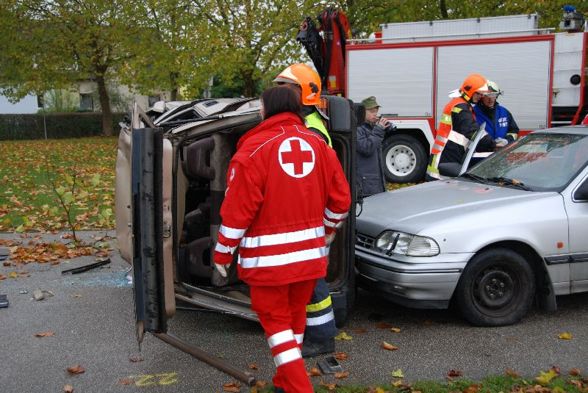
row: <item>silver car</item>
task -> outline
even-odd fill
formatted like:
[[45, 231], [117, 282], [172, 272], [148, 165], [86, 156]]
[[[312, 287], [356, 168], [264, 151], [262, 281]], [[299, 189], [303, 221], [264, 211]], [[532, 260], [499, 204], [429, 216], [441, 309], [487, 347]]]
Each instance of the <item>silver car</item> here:
[[[535, 299], [543, 309], [556, 310], [556, 296], [588, 291], [588, 127], [577, 126], [536, 131], [489, 157], [465, 173], [460, 165], [441, 167], [441, 173], [460, 175], [456, 178], [431, 182], [366, 198], [357, 219], [356, 260], [360, 285], [381, 293], [394, 302], [415, 308], [447, 308], [453, 301], [467, 321], [475, 325], [489, 326], [506, 325], [518, 322], [527, 312]], [[474, 143], [466, 159], [470, 159], [475, 147]]]

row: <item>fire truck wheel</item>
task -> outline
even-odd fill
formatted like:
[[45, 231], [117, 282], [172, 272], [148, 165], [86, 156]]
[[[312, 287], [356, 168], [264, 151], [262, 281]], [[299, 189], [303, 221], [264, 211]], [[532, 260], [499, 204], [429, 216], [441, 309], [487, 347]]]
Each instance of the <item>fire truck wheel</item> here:
[[512, 250], [504, 248], [492, 248], [481, 252], [468, 263], [461, 276], [454, 294], [454, 299], [464, 318], [474, 325], [481, 326], [500, 326], [513, 324], [519, 321], [528, 311], [531, 307], [535, 292], [535, 276], [532, 268], [523, 256]]
[[427, 163], [427, 155], [423, 146], [417, 139], [407, 135], [392, 135], [384, 141], [383, 147], [384, 173], [387, 181], [397, 183], [406, 183], [421, 181], [426, 171]]

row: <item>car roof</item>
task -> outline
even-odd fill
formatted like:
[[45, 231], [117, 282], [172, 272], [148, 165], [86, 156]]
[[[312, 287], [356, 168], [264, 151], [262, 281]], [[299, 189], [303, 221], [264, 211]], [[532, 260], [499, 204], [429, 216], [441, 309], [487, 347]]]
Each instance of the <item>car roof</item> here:
[[584, 125], [576, 125], [572, 126], [564, 126], [538, 130], [534, 131], [533, 134], [539, 133], [554, 134], [565, 134], [584, 135], [588, 135], [588, 126]]

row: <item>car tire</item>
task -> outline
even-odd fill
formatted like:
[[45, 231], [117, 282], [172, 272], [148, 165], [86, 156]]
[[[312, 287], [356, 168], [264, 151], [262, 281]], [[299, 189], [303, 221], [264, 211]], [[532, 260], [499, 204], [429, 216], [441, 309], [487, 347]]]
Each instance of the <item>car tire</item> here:
[[424, 176], [428, 162], [428, 156], [423, 146], [417, 139], [407, 135], [400, 134], [391, 136], [384, 141], [382, 154], [384, 165], [384, 173], [387, 181], [398, 183], [407, 183], [420, 181]]
[[500, 326], [513, 324], [519, 321], [528, 311], [531, 307], [535, 292], [535, 276], [532, 268], [526, 260], [519, 254], [511, 250], [503, 248], [496, 248], [484, 251], [477, 255], [468, 263], [461, 276], [455, 294], [455, 301], [463, 317], [473, 325], [482, 326]]

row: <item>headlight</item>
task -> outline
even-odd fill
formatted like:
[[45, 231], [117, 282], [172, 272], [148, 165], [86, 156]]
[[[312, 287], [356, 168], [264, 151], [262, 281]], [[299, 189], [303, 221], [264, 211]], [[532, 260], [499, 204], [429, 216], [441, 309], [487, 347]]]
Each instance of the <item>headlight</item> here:
[[439, 254], [440, 250], [438, 245], [434, 239], [426, 237], [395, 231], [385, 231], [375, 239], [375, 249], [387, 255], [397, 254], [411, 256], [434, 256]]

